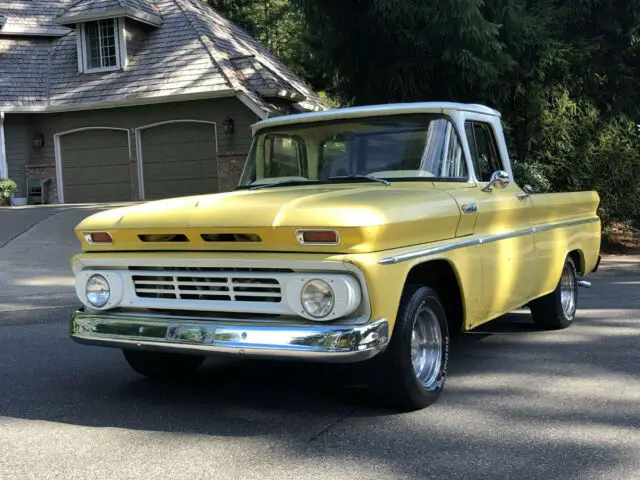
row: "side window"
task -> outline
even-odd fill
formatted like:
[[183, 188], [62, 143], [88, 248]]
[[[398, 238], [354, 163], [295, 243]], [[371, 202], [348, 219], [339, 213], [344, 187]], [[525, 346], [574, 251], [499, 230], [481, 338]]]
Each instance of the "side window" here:
[[477, 175], [479, 181], [488, 182], [493, 172], [504, 169], [499, 153], [496, 140], [490, 125], [484, 122], [466, 121], [465, 128], [469, 143], [472, 159]]
[[452, 178], [464, 178], [468, 176], [467, 167], [458, 134], [451, 124], [447, 141], [447, 148], [443, 153], [442, 165], [438, 176]]
[[274, 135], [270, 135], [265, 140], [265, 168], [264, 177], [275, 177], [298, 176], [307, 177], [304, 145], [300, 140], [294, 137]]
[[421, 164], [421, 170], [429, 173], [433, 176], [439, 178], [454, 178], [459, 179], [468, 177], [467, 167], [458, 134], [451, 121], [444, 119], [438, 119], [430, 123], [427, 135], [426, 146]]

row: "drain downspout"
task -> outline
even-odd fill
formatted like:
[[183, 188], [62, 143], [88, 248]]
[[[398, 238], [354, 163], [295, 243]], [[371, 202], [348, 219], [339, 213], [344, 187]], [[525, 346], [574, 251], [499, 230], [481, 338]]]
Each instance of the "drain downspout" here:
[[6, 155], [5, 141], [4, 130], [4, 125], [5, 113], [0, 110], [0, 178], [8, 178], [8, 167]]

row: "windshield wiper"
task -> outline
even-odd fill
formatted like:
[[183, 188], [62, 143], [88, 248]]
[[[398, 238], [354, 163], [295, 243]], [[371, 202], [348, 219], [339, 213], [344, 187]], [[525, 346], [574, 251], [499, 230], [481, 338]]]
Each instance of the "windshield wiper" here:
[[381, 183], [388, 186], [390, 182], [384, 179], [362, 175], [347, 175], [345, 176], [335, 176], [323, 181], [315, 180], [292, 180], [254, 185], [250, 184], [236, 187], [236, 190], [255, 190], [259, 189], [283, 186], [301, 186], [311, 184], [345, 180], [364, 180]]
[[305, 185], [318, 182], [314, 180], [289, 180], [287, 181], [277, 182], [260, 184], [251, 186], [251, 184], [240, 187], [238, 188], [243, 189], [254, 190], [271, 187], [286, 186], [292, 186]]
[[370, 176], [363, 175], [359, 175], [353, 174], [355, 175], [337, 176], [331, 177], [328, 179], [329, 181], [338, 180], [361, 180], [359, 179], [366, 180], [381, 183], [388, 186], [390, 182], [384, 179]]

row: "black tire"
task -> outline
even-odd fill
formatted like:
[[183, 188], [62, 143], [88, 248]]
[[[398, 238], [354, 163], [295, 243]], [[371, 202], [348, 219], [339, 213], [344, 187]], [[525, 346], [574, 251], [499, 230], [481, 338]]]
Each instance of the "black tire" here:
[[204, 356], [157, 352], [130, 350], [124, 349], [123, 353], [126, 360], [133, 370], [144, 376], [156, 378], [174, 378], [186, 375], [194, 371], [201, 366], [205, 359]]
[[[573, 322], [576, 313], [578, 296], [577, 273], [575, 263], [571, 257], [567, 256], [564, 263], [561, 277], [554, 291], [529, 303], [532, 316], [534, 322], [539, 328], [546, 329], [563, 329], [569, 327]], [[564, 291], [567, 299], [563, 305], [562, 297]]]
[[[407, 285], [403, 293], [396, 321], [390, 343], [385, 351], [373, 358], [370, 365], [369, 382], [379, 400], [386, 405], [406, 410], [422, 409], [434, 403], [444, 387], [447, 372], [450, 342], [450, 335], [445, 311], [436, 292], [431, 288], [420, 285]], [[435, 350], [429, 369], [433, 374], [428, 376], [431, 380], [426, 385], [418, 380], [412, 361], [412, 338], [414, 325], [422, 315], [428, 315], [430, 320], [423, 320], [436, 325], [440, 333], [439, 356]]]

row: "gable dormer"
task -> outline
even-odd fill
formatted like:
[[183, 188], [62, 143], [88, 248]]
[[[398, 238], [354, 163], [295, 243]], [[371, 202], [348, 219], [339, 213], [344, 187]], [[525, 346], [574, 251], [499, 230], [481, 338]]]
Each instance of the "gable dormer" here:
[[78, 69], [80, 73], [90, 73], [114, 71], [126, 68], [128, 59], [127, 44], [127, 39], [132, 37], [127, 30], [134, 30], [138, 27], [157, 28], [162, 24], [162, 18], [159, 11], [152, 0], [80, 0], [72, 5], [57, 18], [56, 23], [60, 25], [64, 25], [75, 29], [77, 39]]

